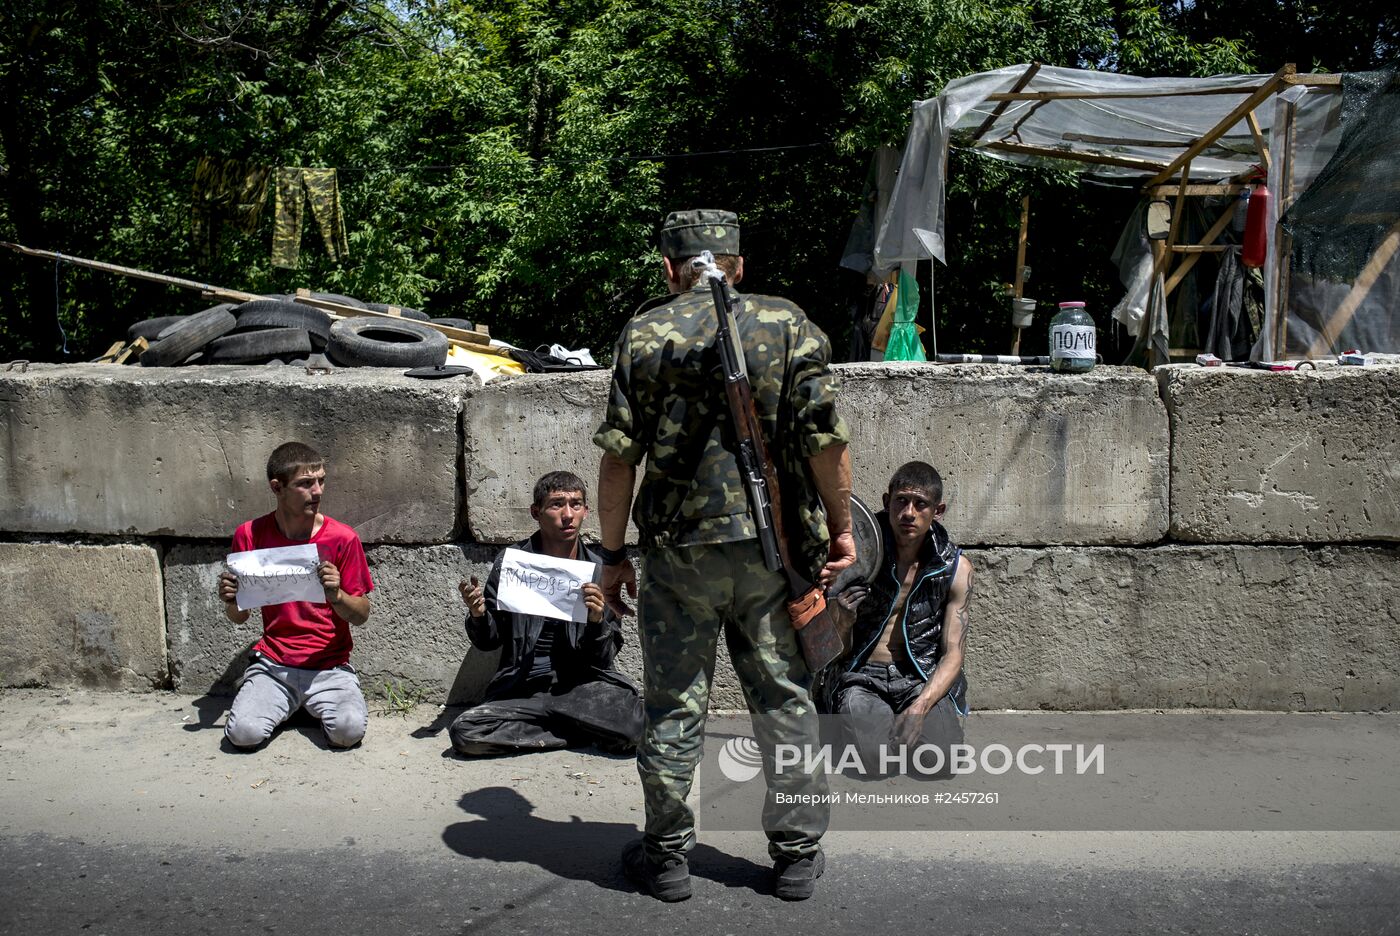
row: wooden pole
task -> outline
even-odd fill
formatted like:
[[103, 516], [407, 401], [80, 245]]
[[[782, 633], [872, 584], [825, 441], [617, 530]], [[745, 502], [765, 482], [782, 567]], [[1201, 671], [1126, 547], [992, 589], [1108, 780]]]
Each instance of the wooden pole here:
[[1118, 166], [1144, 171], [1156, 171], [1161, 169], [1167, 164], [1128, 156], [1108, 156], [1100, 154], [1018, 144], [997, 141], [973, 148], [977, 150], [988, 149], [1076, 162]]
[[1234, 206], [1230, 206], [1220, 215], [1196, 246], [1202, 250], [1194, 251], [1182, 246], [1171, 248], [1177, 252], [1186, 252], [1187, 254], [1165, 283], [1165, 295], [1169, 297], [1172, 292], [1198, 262], [1200, 253], [1215, 241], [1229, 223], [1234, 214]]
[[[990, 129], [997, 119], [1004, 111], [1011, 100], [1002, 100], [975, 131], [972, 138], [974, 142]], [[1030, 65], [1013, 86], [1012, 92], [1020, 92], [1029, 82], [1040, 68], [1042, 63], [1035, 62]]]
[[[229, 302], [240, 303], [265, 299], [262, 295], [220, 287], [196, 281], [29, 247], [7, 242], [0, 242], [0, 247], [8, 248], [23, 255], [64, 262], [76, 266], [199, 292], [204, 295]], [[376, 317], [401, 320], [399, 316], [312, 298], [298, 294], [296, 301], [342, 317]], [[418, 323], [434, 328], [453, 340], [476, 347], [489, 345], [489, 335], [473, 331], [421, 321]]]
[[1147, 188], [1164, 183], [1184, 165], [1188, 164], [1198, 155], [1233, 127], [1257, 106], [1276, 92], [1284, 77], [1297, 71], [1295, 65], [1287, 64], [1272, 77], [1234, 108], [1210, 130], [1204, 134], [1147, 183]]
[[1266, 174], [1271, 170], [1271, 156], [1267, 145], [1264, 139], [1261, 128], [1254, 111], [1250, 111], [1246, 116], [1247, 123], [1255, 142], [1258, 153], [1261, 159], [1261, 165]]
[[[1273, 360], [1283, 360], [1286, 356], [1286, 349], [1289, 312], [1288, 308], [1291, 274], [1291, 257], [1292, 237], [1284, 232], [1280, 223], [1275, 228], [1274, 248], [1276, 259], [1276, 277], [1275, 342]], [[1277, 213], [1280, 220], [1291, 205], [1294, 195], [1296, 144], [1296, 105], [1291, 102], [1284, 102], [1284, 151], [1282, 156], [1281, 179]]]
[[[1027, 246], [1029, 210], [1029, 195], [1025, 195], [1022, 200], [1013, 296], [1017, 301], [1023, 297], [1025, 263]], [[1016, 326], [1011, 349], [1012, 356], [1019, 356], [1022, 327]], [[1017, 304], [1013, 303], [1013, 311], [1020, 311], [1015, 308]]]

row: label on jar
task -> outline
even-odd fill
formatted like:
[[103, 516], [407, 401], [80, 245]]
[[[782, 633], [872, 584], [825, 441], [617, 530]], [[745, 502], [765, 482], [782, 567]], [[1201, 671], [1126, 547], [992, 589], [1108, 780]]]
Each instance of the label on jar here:
[[1096, 327], [1091, 325], [1057, 325], [1051, 327], [1050, 340], [1051, 359], [1096, 359]]

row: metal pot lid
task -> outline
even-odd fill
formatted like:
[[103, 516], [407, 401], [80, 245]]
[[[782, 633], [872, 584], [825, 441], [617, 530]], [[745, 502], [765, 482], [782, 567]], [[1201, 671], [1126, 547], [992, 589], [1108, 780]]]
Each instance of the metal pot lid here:
[[875, 514], [854, 493], [850, 498], [853, 530], [857, 551], [856, 562], [840, 574], [829, 589], [832, 594], [838, 594], [857, 580], [870, 581], [883, 565], [883, 537]]
[[440, 379], [476, 373], [472, 368], [458, 365], [438, 365], [414, 368], [405, 372], [405, 376], [426, 379]]

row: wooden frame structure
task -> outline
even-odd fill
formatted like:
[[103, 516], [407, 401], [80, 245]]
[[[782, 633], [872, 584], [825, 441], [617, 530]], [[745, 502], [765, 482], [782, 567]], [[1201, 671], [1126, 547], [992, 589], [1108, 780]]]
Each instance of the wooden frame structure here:
[[[1172, 90], [1110, 91], [1026, 91], [1026, 87], [1042, 66], [1032, 62], [1009, 91], [990, 94], [985, 98], [997, 105], [973, 134], [969, 146], [996, 152], [1136, 170], [1150, 176], [1141, 189], [1147, 199], [1173, 199], [1170, 228], [1166, 240], [1152, 242], [1155, 279], [1159, 281], [1163, 301], [1177, 288], [1205, 253], [1222, 252], [1227, 248], [1215, 242], [1233, 217], [1234, 206], [1227, 207], [1197, 243], [1179, 244], [1181, 218], [1187, 197], [1239, 194], [1255, 171], [1251, 168], [1220, 184], [1190, 183], [1191, 162], [1243, 121], [1247, 124], [1264, 171], [1269, 173], [1276, 155], [1270, 152], [1254, 110], [1290, 86], [1337, 87], [1342, 83], [1340, 74], [1298, 74], [1295, 65], [1289, 63], [1254, 87], [1210, 88], [1193, 91]], [[1024, 144], [1017, 131], [1029, 116], [1047, 101], [1172, 97], [1221, 94], [1246, 95], [1229, 113], [1170, 160], [1155, 160], [1129, 155], [1087, 152]], [[1314, 349], [1339, 334], [1391, 257], [1400, 251], [1400, 227], [1392, 228], [1339, 309], [1335, 312]], [[1271, 245], [1278, 258], [1274, 358], [1282, 358], [1286, 342], [1290, 241], [1281, 231], [1278, 242]], [[1285, 152], [1279, 154], [1282, 183], [1278, 206], [1280, 216], [1296, 198], [1293, 174], [1296, 142], [1296, 106], [1289, 102], [1284, 109]], [[998, 140], [983, 140], [1012, 101], [1033, 102], [1027, 113]], [[1153, 141], [1088, 138], [1081, 134], [1065, 136], [1078, 142], [1147, 146], [1160, 145]], [[1018, 244], [1017, 279], [1024, 264], [1024, 221]], [[1197, 349], [1169, 349], [1169, 356], [1193, 357]]]

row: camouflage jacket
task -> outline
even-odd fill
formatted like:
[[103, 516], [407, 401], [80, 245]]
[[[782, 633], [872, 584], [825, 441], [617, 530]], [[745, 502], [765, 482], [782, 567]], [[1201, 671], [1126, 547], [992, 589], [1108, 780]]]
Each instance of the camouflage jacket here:
[[[716, 336], [716, 315], [708, 286], [699, 285], [686, 293], [649, 302], [627, 323], [616, 345], [613, 377], [605, 419], [593, 439], [603, 450], [634, 466], [647, 459], [634, 514], [642, 546], [672, 546], [742, 541], [757, 536], [734, 452], [736, 445]], [[792, 302], [771, 296], [736, 296], [735, 313], [757, 411], [777, 472], [790, 547], [804, 556], [811, 572], [826, 556], [825, 515], [809, 475], [806, 459], [830, 446], [848, 441], [848, 429], [835, 410], [838, 381], [829, 369], [829, 340]]]

